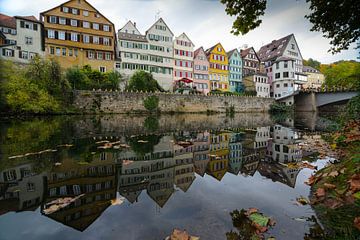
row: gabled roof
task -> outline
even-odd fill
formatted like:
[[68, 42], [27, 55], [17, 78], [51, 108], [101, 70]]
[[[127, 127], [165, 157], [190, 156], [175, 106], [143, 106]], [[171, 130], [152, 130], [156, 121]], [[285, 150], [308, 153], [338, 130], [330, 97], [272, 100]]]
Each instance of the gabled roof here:
[[310, 72], [315, 73], [320, 73], [320, 71], [310, 66], [303, 66], [303, 72], [307, 72], [312, 73]]
[[292, 34], [291, 34], [287, 36], [279, 39], [277, 40], [273, 40], [272, 42], [265, 45], [261, 47], [259, 51], [258, 50], [258, 55], [260, 59], [262, 62], [267, 61], [274, 60], [278, 58], [280, 56], [282, 56], [291, 38], [295, 36]]
[[179, 37], [183, 35], [190, 41], [193, 46], [195, 46], [193, 42], [191, 40], [186, 34], [184, 31], [183, 33], [178, 36]]
[[218, 43], [213, 46], [205, 50], [205, 54], [208, 55], [209, 55], [214, 48], [219, 44], [221, 43]]
[[[102, 14], [93, 6], [88, 2], [85, 0], [81, 0], [83, 1], [87, 4], [92, 8], [105, 19], [110, 23], [113, 25], [114, 32], [115, 32], [115, 28], [113, 23], [107, 18]], [[63, 3], [48, 10], [41, 12], [40, 15], [43, 15], [48, 12], [53, 10], [59, 7], [61, 7], [65, 5], [70, 2], [75, 1], [77, 0], [70, 0], [68, 1]]]
[[204, 47], [200, 47], [194, 51], [194, 59], [201, 51], [201, 49], [204, 53], [205, 55], [205, 52], [203, 48]]
[[147, 32], [160, 21], [162, 21], [173, 36], [174, 36], [173, 32], [172, 32], [166, 23], [162, 18], [160, 18], [152, 25], [151, 26], [145, 33], [145, 34], [149, 33]]
[[250, 48], [242, 49], [240, 50], [240, 54], [242, 58], [245, 58], [249, 53], [251, 49], [252, 49], [255, 54], [256, 58], [260, 61], [260, 59], [258, 55], [254, 49], [253, 47], [248, 47]]
[[141, 32], [137, 29], [136, 24], [134, 24], [130, 19], [123, 27], [118, 30], [119, 33], [121, 31], [129, 24], [133, 25], [131, 26], [134, 27], [139, 33]]
[[118, 38], [122, 40], [138, 41], [141, 42], [148, 42], [145, 35], [141, 35], [129, 33], [118, 32]]
[[228, 58], [230, 58], [232, 56], [234, 52], [238, 52], [237, 48], [234, 48], [234, 49], [228, 52], [227, 53]]
[[34, 16], [15, 16], [15, 18], [21, 19], [34, 22], [40, 23], [40, 21]]
[[14, 17], [8, 16], [4, 14], [1, 14], [0, 12], [0, 26], [2, 26], [10, 28], [16, 29], [16, 19]]

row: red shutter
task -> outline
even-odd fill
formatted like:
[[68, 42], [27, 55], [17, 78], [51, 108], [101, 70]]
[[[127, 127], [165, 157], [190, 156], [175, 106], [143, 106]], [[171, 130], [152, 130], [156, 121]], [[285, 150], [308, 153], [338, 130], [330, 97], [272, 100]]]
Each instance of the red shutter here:
[[105, 59], [105, 52], [101, 53], [103, 54], [103, 59]]
[[89, 52], [90, 51], [86, 51], [86, 58], [88, 58]]
[[110, 37], [109, 42], [109, 46], [112, 46], [112, 39]]

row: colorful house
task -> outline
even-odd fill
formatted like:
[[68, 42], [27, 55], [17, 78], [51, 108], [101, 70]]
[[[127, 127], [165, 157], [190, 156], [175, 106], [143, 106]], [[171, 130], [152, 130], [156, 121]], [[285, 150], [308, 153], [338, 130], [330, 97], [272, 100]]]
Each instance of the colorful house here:
[[60, 65], [64, 68], [76, 66], [90, 65], [94, 69], [104, 72], [110, 71], [114, 69], [115, 45], [116, 45], [115, 30], [114, 24], [110, 21], [96, 9], [85, 0], [71, 0], [49, 10], [45, 11], [40, 14], [41, 20], [44, 24], [45, 42], [45, 55], [49, 58], [53, 58], [59, 61]]
[[212, 47], [206, 50], [207, 60], [208, 58], [209, 64], [209, 70], [210, 90], [230, 91], [229, 90], [229, 82], [228, 77], [229, 73], [228, 64], [228, 58], [225, 50], [221, 44], [220, 42]]
[[186, 78], [192, 80], [193, 78], [193, 53], [194, 45], [187, 35], [183, 32], [181, 35], [175, 38], [174, 43], [174, 66], [173, 77], [174, 81], [177, 81], [183, 78]]
[[233, 92], [238, 92], [238, 93], [242, 92], [242, 59], [238, 50], [236, 48], [227, 53], [229, 65], [229, 75], [230, 91]]
[[231, 136], [229, 132], [221, 132], [219, 133], [211, 134], [210, 153], [210, 159], [209, 164], [208, 164], [206, 173], [212, 176], [218, 180], [220, 181], [226, 173], [228, 171], [229, 159], [229, 144], [230, 136]]
[[204, 93], [204, 94], [208, 94], [210, 90], [209, 73], [209, 62], [207, 58], [206, 54], [203, 48], [204, 47], [201, 47], [194, 51], [194, 85], [198, 91], [200, 91]]

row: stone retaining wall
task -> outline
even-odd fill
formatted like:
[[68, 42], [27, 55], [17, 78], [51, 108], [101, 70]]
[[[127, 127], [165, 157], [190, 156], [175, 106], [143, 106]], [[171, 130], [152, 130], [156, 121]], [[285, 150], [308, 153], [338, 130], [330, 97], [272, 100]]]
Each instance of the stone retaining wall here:
[[159, 99], [159, 108], [161, 112], [197, 113], [204, 112], [227, 112], [232, 106], [235, 112], [267, 112], [274, 101], [272, 98], [264, 98], [245, 96], [221, 96], [189, 95], [162, 93], [147, 93], [121, 92], [99, 91], [74, 91], [74, 106], [85, 113], [97, 112], [110, 113], [127, 113], [146, 112], [143, 101], [149, 96], [156, 95]]

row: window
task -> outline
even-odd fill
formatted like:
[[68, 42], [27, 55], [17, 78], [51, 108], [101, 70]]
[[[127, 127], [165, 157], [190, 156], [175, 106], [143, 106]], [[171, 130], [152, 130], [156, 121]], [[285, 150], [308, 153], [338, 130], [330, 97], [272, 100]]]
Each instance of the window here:
[[64, 18], [60, 17], [59, 20], [59, 24], [66, 25], [66, 18]]
[[55, 31], [53, 30], [48, 30], [48, 38], [50, 38], [54, 39], [55, 37]]
[[284, 83], [284, 87], [288, 87], [288, 83]]
[[63, 40], [65, 40], [65, 32], [63, 31], [59, 31], [58, 34], [58, 39]]
[[93, 29], [98, 30], [99, 30], [99, 24], [97, 23], [93, 23]]
[[102, 60], [103, 58], [103, 53], [101, 52], [97, 52], [97, 59]]
[[85, 10], [83, 10], [83, 16], [89, 16], [89, 12]]
[[56, 55], [59, 56], [60, 56], [61, 50], [59, 47], [56, 47]]
[[69, 56], [73, 56], [73, 49], [71, 48], [69, 48]]
[[106, 73], [106, 67], [100, 66], [99, 69], [99, 71], [104, 73], [105, 71]]
[[62, 55], [65, 56], [66, 56], [66, 48], [62, 48]]
[[284, 61], [284, 68], [287, 68], [288, 66], [288, 61]]
[[280, 73], [275, 73], [275, 79], [281, 78], [280, 77]]
[[67, 195], [67, 190], [66, 186], [61, 186], [60, 189], [60, 195]]
[[289, 72], [283, 72], [283, 76], [284, 78], [288, 78], [289, 76]]
[[50, 47], [50, 54], [54, 55], [53, 54], [55, 53], [55, 51], [54, 47]]
[[86, 21], [83, 21], [83, 27], [86, 28], [90, 28], [90, 23]]
[[71, 26], [75, 26], [75, 28], [78, 24], [77, 20], [71, 19]]
[[55, 196], [56, 194], [56, 188], [51, 188], [49, 194], [51, 196]]
[[90, 36], [88, 35], [83, 35], [83, 42], [85, 43], [89, 43], [90, 41]]
[[103, 28], [104, 31], [110, 31], [110, 29], [109, 25], [104, 25]]
[[67, 7], [63, 7], [63, 12], [68, 13], [69, 12], [69, 8]]
[[94, 57], [94, 52], [93, 51], [89, 51], [88, 53], [88, 57], [89, 59], [93, 59]]
[[98, 13], [96, 13], [93, 15], [97, 18], [101, 17], [100, 16]]
[[52, 23], [56, 23], [57, 21], [57, 17], [55, 16], [50, 16], [49, 18], [49, 22]]
[[78, 55], [78, 49], [76, 47], [74, 50], [74, 56], [77, 57]]
[[103, 38], [103, 44], [106, 45], [110, 45], [110, 39], [108, 38]]
[[72, 14], [73, 14], [77, 15], [78, 13], [78, 9], [72, 8]]
[[71, 33], [71, 41], [73, 41], [77, 42], [78, 40], [78, 34], [76, 33]]
[[110, 53], [106, 53], [105, 58], [107, 60], [111, 60], [111, 54]]
[[81, 194], [81, 190], [79, 185], [73, 185], [73, 193], [76, 195], [80, 195]]
[[293, 44], [291, 44], [291, 49], [295, 50], [295, 45]]
[[120, 69], [121, 67], [121, 63], [117, 62], [115, 64], [115, 68], [116, 68]]
[[276, 84], [276, 88], [280, 88], [280, 84]]
[[95, 44], [99, 44], [99, 37], [97, 36], [93, 36], [93, 43]]
[[279, 63], [277, 61], [276, 65], [276, 69], [279, 69]]
[[33, 38], [31, 37], [25, 37], [25, 44], [30, 45], [34, 44], [33, 43]]

